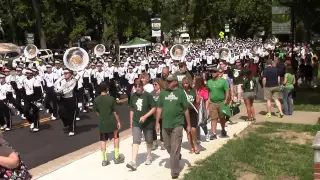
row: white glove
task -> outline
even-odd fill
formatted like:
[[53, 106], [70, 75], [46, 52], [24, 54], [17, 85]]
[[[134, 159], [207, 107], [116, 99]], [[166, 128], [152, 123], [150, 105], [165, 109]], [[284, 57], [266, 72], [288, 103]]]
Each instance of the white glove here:
[[46, 93], [43, 93], [43, 97], [45, 98], [46, 97]]
[[16, 99], [16, 94], [13, 93], [13, 98]]
[[78, 108], [82, 108], [82, 103], [78, 103]]

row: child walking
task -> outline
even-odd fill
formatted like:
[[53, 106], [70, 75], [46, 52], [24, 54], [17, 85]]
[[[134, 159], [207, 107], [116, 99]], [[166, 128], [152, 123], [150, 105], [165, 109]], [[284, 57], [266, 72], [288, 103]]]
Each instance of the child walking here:
[[115, 156], [114, 163], [117, 164], [124, 163], [124, 157], [119, 155], [119, 130], [121, 126], [120, 120], [115, 108], [116, 104], [116, 102], [115, 98], [107, 94], [108, 90], [107, 84], [103, 82], [104, 83], [101, 83], [99, 88], [100, 92], [101, 92], [99, 96], [95, 98], [94, 105], [94, 110], [97, 114], [99, 117], [99, 127], [101, 147], [102, 157], [102, 166], [106, 166], [110, 164], [110, 161], [108, 160], [106, 148], [106, 141], [114, 139], [114, 150]]

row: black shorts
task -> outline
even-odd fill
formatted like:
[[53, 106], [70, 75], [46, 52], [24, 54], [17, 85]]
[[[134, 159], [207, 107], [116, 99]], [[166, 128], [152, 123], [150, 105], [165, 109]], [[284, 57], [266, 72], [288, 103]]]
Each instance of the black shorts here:
[[119, 132], [118, 131], [116, 132], [102, 133], [100, 133], [100, 141], [104, 141], [111, 140], [114, 138], [119, 138]]
[[[190, 116], [190, 120], [191, 128], [196, 128], [198, 125], [198, 117], [196, 111], [192, 109], [193, 110], [189, 109]], [[184, 129], [186, 130], [187, 128], [187, 124], [186, 119], [184, 119], [185, 123], [184, 121]]]

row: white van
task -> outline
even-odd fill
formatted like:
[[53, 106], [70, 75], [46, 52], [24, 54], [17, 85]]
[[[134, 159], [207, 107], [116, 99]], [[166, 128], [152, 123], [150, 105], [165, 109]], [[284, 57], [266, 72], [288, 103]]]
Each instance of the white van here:
[[49, 49], [39, 49], [39, 58], [40, 58], [46, 61], [46, 62], [51, 61], [53, 61], [54, 57], [53, 59], [53, 54], [51, 50]]
[[190, 42], [190, 35], [187, 33], [181, 33], [180, 36], [179, 40], [180, 38], [179, 42], [180, 40], [180, 43], [186, 42]]

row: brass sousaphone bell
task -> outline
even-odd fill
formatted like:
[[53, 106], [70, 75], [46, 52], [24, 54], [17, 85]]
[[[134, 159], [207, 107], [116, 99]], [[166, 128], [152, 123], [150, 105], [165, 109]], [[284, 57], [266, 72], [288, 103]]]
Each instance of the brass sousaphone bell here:
[[229, 61], [230, 53], [230, 49], [226, 47], [221, 47], [223, 48], [220, 48], [218, 52], [219, 56], [220, 59], [223, 60]]
[[103, 44], [99, 44], [95, 46], [94, 49], [94, 53], [96, 56], [100, 56], [104, 54], [106, 49], [104, 45]]
[[35, 59], [33, 58], [37, 57], [37, 55], [39, 52], [38, 48], [36, 48], [38, 47], [32, 44], [30, 44], [25, 47], [23, 53], [24, 51], [24, 56], [29, 59]]
[[63, 62], [65, 66], [69, 69], [73, 71], [79, 71], [85, 69], [89, 62], [89, 56], [87, 52], [83, 49], [79, 47], [74, 47], [67, 49], [63, 56]]
[[170, 55], [173, 60], [180, 60], [180, 61], [184, 59], [187, 53], [187, 49], [184, 45], [180, 44], [175, 44], [175, 45], [171, 47], [170, 51]]
[[163, 48], [163, 45], [160, 43], [155, 43], [153, 47], [153, 50], [158, 53], [160, 53]]

